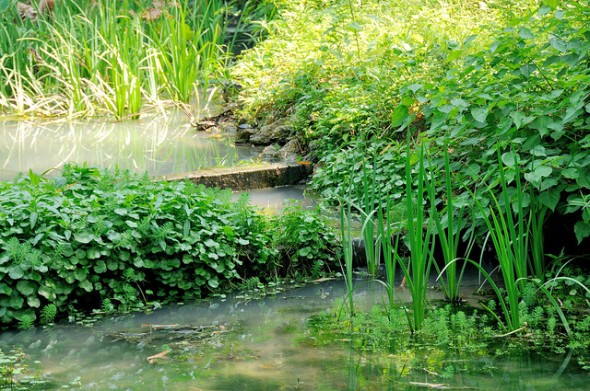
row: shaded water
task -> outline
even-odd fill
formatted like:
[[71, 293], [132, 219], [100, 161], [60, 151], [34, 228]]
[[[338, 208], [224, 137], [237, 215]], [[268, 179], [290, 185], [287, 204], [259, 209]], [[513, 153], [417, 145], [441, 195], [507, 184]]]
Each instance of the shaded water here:
[[[563, 358], [534, 356], [519, 354], [498, 356], [467, 353], [447, 353], [427, 347], [413, 351], [393, 351], [389, 354], [374, 355], [363, 351], [362, 344], [354, 341], [322, 345], [305, 324], [311, 315], [339, 308], [337, 303], [343, 299], [345, 289], [341, 281], [328, 281], [287, 291], [258, 300], [237, 296], [163, 308], [149, 315], [139, 314], [100, 321], [92, 328], [70, 325], [0, 335], [0, 349], [5, 352], [18, 348], [26, 353], [30, 373], [47, 382], [36, 389], [68, 388], [86, 390], [371, 390], [468, 389], [490, 390], [501, 387], [507, 390], [587, 390], [588, 375], [562, 366]], [[380, 300], [382, 287], [374, 282], [363, 281], [355, 293], [356, 304], [367, 307]], [[166, 325], [180, 328], [162, 335], [158, 328]], [[451, 376], [445, 376], [440, 370], [442, 366], [455, 368]], [[168, 350], [166, 357], [148, 361], [148, 357]], [[195, 329], [203, 334], [200, 340], [194, 338]], [[402, 300], [409, 300], [401, 291]]]
[[191, 172], [202, 168], [224, 166], [233, 166], [254, 158], [260, 153], [260, 149], [247, 146], [236, 146], [230, 137], [198, 131], [190, 126], [184, 113], [172, 113], [164, 116], [147, 117], [132, 121], [110, 122], [94, 120], [59, 122], [4, 121], [0, 122], [0, 180], [11, 180], [19, 173], [30, 170], [39, 173], [59, 167], [68, 162], [83, 163], [98, 167], [118, 167], [148, 173], [154, 176]]

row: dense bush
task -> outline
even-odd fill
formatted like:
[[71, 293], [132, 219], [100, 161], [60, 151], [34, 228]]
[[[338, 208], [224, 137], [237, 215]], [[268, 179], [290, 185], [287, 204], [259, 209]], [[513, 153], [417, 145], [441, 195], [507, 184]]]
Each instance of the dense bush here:
[[[330, 3], [331, 8], [292, 6], [282, 14], [289, 25], [278, 25], [267, 41], [242, 59], [244, 68], [236, 68], [237, 74], [258, 74], [250, 88], [244, 89], [245, 114], [258, 118], [268, 115], [289, 114], [320, 165], [313, 180], [313, 187], [330, 198], [342, 197], [348, 184], [360, 184], [364, 174], [360, 167], [369, 167], [375, 174], [375, 187], [385, 196], [400, 198], [405, 191], [405, 148], [401, 147], [409, 135], [414, 146], [423, 145], [434, 172], [444, 170], [443, 151], [449, 152], [455, 187], [461, 203], [470, 197], [470, 192], [483, 186], [499, 189], [498, 168], [505, 172], [513, 197], [516, 192], [515, 175], [521, 175], [525, 196], [525, 210], [549, 216], [576, 212], [575, 237], [579, 241], [590, 235], [590, 203], [588, 177], [588, 130], [590, 126], [589, 8], [588, 2], [514, 2], [488, 1], [470, 4], [464, 2], [426, 3], [416, 10], [412, 4], [392, 0], [355, 4], [346, 1]], [[490, 202], [488, 193], [477, 193], [484, 205]], [[313, 38], [305, 38], [298, 24], [312, 26], [304, 31]], [[363, 203], [355, 194], [349, 194], [357, 204]]]
[[295, 205], [287, 207], [279, 216], [274, 217], [271, 221], [273, 228], [273, 238], [274, 246], [281, 256], [277, 270], [279, 274], [295, 277], [319, 277], [324, 271], [329, 271], [338, 263], [341, 253], [339, 246], [333, 247], [337, 240], [334, 228], [328, 224], [328, 219], [317, 210], [309, 210], [303, 209], [299, 206]]
[[[58, 310], [104, 307], [108, 310], [125, 310], [143, 306], [146, 302], [195, 299], [219, 288], [227, 289], [241, 278], [253, 276], [264, 278], [277, 273], [279, 252], [270, 246], [292, 241], [273, 232], [273, 225], [242, 197], [238, 202], [231, 202], [232, 192], [209, 189], [186, 182], [155, 182], [128, 172], [112, 171], [101, 172], [94, 168], [66, 166], [60, 175], [52, 179], [46, 179], [33, 173], [19, 178], [13, 183], [0, 183], [0, 321], [6, 324], [17, 320], [26, 325], [38, 318], [45, 321], [51, 320]], [[310, 251], [317, 255], [319, 249], [329, 247], [326, 243], [312, 242]], [[289, 257], [287, 248], [281, 256]], [[303, 244], [308, 238], [297, 241]], [[296, 235], [290, 230], [287, 235]]]

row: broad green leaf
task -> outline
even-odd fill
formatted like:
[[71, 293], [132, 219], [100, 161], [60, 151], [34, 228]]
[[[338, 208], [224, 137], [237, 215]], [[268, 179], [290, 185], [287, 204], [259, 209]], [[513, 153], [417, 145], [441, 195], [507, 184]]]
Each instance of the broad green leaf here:
[[514, 125], [519, 129], [523, 126], [531, 122], [536, 118], [532, 116], [525, 116], [527, 115], [520, 111], [514, 111], [510, 113], [510, 117], [514, 120]]
[[84, 244], [90, 243], [94, 238], [94, 234], [88, 231], [81, 231], [83, 232], [78, 232], [74, 234], [74, 240], [77, 242]]
[[400, 127], [405, 122], [409, 115], [409, 111], [407, 107], [403, 105], [399, 105], [394, 111], [391, 118], [391, 126], [395, 128]]
[[580, 107], [575, 106], [573, 107], [571, 106], [566, 109], [566, 113], [564, 115], [562, 119], [563, 125], [572, 121], [582, 114], [585, 111]]
[[39, 308], [41, 304], [41, 303], [38, 297], [36, 295], [34, 296], [28, 296], [27, 299], [27, 303], [29, 307], [35, 308]]
[[7, 11], [12, 2], [12, 0], [0, 0], [0, 12], [4, 12]]
[[109, 259], [108, 261], [107, 259], [107, 266], [108, 270], [113, 271], [117, 270], [118, 268], [118, 263], [117, 261], [113, 259]]
[[533, 156], [540, 157], [545, 157], [547, 156], [545, 147], [541, 145], [537, 145], [532, 149], [531, 148], [530, 152]]
[[501, 159], [504, 165], [508, 167], [513, 167], [520, 162], [520, 158], [518, 154], [518, 153], [511, 151], [503, 154], [502, 153]]
[[552, 8], [548, 6], [544, 5], [538, 11], [538, 16], [542, 16], [548, 14], [550, 11], [551, 13]]
[[520, 28], [519, 26], [518, 33], [519, 37], [525, 39], [530, 39], [535, 37], [535, 36], [530, 29], [521, 26]]
[[114, 213], [120, 216], [124, 216], [128, 214], [128, 210], [124, 208], [115, 208], [114, 211]]
[[91, 282], [87, 280], [80, 282], [79, 286], [87, 292], [91, 292], [93, 290], [93, 286]]
[[519, 68], [520, 72], [523, 76], [528, 77], [535, 71], [537, 70], [537, 69], [536, 65], [532, 64], [526, 64], [524, 65], [523, 65]]
[[21, 309], [24, 303], [24, 299], [19, 295], [14, 295], [9, 299], [8, 306], [14, 309]]
[[583, 221], [578, 221], [574, 226], [574, 231], [579, 244], [581, 243], [583, 239], [587, 238], [590, 234], [590, 226], [587, 222]]
[[543, 178], [548, 176], [552, 174], [553, 169], [549, 166], [540, 166], [535, 168], [532, 172], [526, 173], [524, 174], [525, 179], [531, 183], [540, 183], [540, 182]]
[[567, 50], [567, 42], [564, 41], [560, 39], [553, 37], [549, 39], [549, 42], [551, 46], [560, 52], [565, 53]]
[[0, 295], [9, 295], [12, 293], [12, 289], [9, 285], [0, 282]]
[[38, 294], [44, 297], [48, 300], [53, 302], [56, 298], [56, 293], [54, 288], [46, 286], [47, 285], [41, 285], [38, 290]]
[[111, 241], [115, 243], [119, 242], [121, 239], [121, 235], [120, 233], [113, 230], [110, 230], [107, 234], [107, 238]]
[[578, 169], [574, 167], [570, 167], [570, 168], [563, 169], [561, 172], [561, 174], [564, 178], [571, 179], [575, 180], [578, 179], [579, 175]]
[[97, 259], [101, 257], [101, 254], [99, 249], [97, 248], [92, 248], [87, 251], [87, 255], [88, 259]]
[[557, 179], [552, 177], [550, 177], [543, 180], [542, 181], [539, 187], [540, 192], [541, 191], [544, 191], [553, 187], [557, 186], [559, 183]]
[[29, 221], [31, 229], [35, 227], [38, 217], [38, 213], [36, 212], [32, 212], [29, 217]]
[[138, 226], [139, 225], [135, 222], [130, 220], [126, 220], [125, 222], [129, 227], [133, 228], [137, 228]]
[[475, 107], [471, 109], [471, 113], [474, 119], [477, 121], [485, 124], [488, 113], [488, 108], [486, 107]]
[[465, 109], [469, 107], [470, 105], [468, 102], [462, 99], [458, 98], [459, 99], [453, 99], [451, 100], [451, 104], [462, 109]]
[[99, 260], [94, 267], [94, 272], [98, 274], [104, 273], [107, 269], [107, 266], [105, 262], [101, 260]]
[[363, 28], [360, 24], [356, 22], [352, 22], [346, 26], [346, 29], [350, 31], [359, 32], [363, 30]]
[[17, 283], [17, 287], [16, 285], [18, 291], [25, 296], [28, 296], [32, 294], [36, 291], [37, 287], [37, 286], [34, 282], [27, 280], [21, 280]]
[[22, 278], [24, 276], [24, 272], [20, 265], [15, 265], [8, 269], [8, 271], [9, 277], [14, 280], [18, 280]]
[[78, 268], [73, 271], [73, 276], [76, 280], [81, 281], [85, 281], [87, 277], [87, 273], [84, 269], [80, 268]]
[[551, 211], [555, 211], [555, 209], [560, 199], [560, 192], [556, 189], [552, 189], [554, 190], [545, 191], [541, 193], [538, 197], [539, 201]]
[[204, 243], [206, 247], [212, 247], [216, 248], [219, 247], [219, 243], [218, 243], [211, 239], [207, 239]]
[[214, 278], [213, 279], [209, 279], [207, 282], [210, 287], [214, 289], [218, 288], [219, 284], [219, 283], [218, 279]]

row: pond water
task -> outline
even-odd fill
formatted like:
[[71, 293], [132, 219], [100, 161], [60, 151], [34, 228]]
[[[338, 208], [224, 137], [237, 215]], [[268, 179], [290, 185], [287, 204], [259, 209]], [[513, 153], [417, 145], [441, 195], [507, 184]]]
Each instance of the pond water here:
[[119, 167], [158, 176], [196, 171], [202, 168], [237, 165], [257, 157], [261, 149], [248, 146], [236, 146], [231, 136], [199, 131], [190, 126], [186, 114], [179, 112], [172, 112], [165, 115], [145, 116], [137, 120], [129, 121], [111, 122], [103, 120], [63, 121], [50, 122], [46, 121], [0, 121], [0, 180], [12, 180], [18, 173], [32, 171], [39, 173], [59, 167], [68, 162], [85, 163], [91, 166], [102, 167]]
[[[4, 353], [19, 350], [24, 352], [29, 374], [44, 382], [32, 387], [21, 374], [20, 389], [143, 390], [349, 390], [491, 389], [522, 390], [587, 390], [588, 372], [578, 372], [561, 357], [518, 354], [487, 355], [467, 353], [446, 353], [426, 347], [415, 351], [394, 351], [386, 355], [368, 354], [356, 341], [343, 341], [337, 344], [321, 344], [309, 330], [306, 322], [312, 315], [339, 308], [345, 289], [341, 281], [330, 280], [286, 291], [261, 299], [253, 299], [240, 295], [159, 309], [150, 314], [139, 314], [102, 320], [91, 328], [67, 324], [48, 328], [0, 334], [0, 348]], [[381, 286], [375, 282], [363, 281], [358, 284], [354, 299], [359, 306], [367, 307], [381, 300]], [[456, 367], [451, 376], [445, 376], [435, 368], [442, 362]]]

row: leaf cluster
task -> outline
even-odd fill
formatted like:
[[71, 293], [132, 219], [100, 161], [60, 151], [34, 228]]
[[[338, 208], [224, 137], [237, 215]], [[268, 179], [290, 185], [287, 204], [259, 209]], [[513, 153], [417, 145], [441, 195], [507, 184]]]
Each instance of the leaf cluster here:
[[13, 183], [0, 183], [0, 321], [6, 325], [16, 320], [27, 322], [40, 318], [47, 323], [56, 316], [55, 309], [62, 311], [69, 306], [79, 309], [99, 308], [107, 298], [120, 311], [152, 301], [195, 299], [247, 275], [260, 272], [278, 252], [269, 246], [271, 239], [264, 217], [243, 202], [231, 202], [231, 192], [209, 189], [186, 182], [155, 182], [143, 177], [117, 170], [101, 172], [93, 168], [67, 165], [59, 176], [48, 180], [33, 173], [20, 177]]

